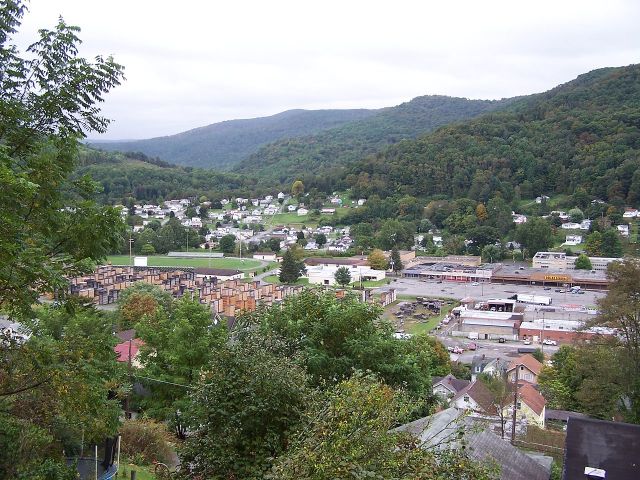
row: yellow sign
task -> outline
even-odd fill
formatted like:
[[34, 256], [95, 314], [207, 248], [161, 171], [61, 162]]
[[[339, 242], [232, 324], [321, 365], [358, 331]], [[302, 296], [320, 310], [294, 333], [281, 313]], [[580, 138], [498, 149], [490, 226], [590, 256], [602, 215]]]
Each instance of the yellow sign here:
[[547, 281], [565, 281], [563, 282], [570, 281], [570, 279], [571, 279], [569, 275], [544, 275], [544, 280]]

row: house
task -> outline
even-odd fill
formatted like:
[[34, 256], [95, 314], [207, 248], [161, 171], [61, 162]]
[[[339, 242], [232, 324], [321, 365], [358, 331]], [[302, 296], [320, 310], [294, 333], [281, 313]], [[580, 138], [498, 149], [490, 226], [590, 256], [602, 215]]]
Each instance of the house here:
[[614, 422], [585, 418], [569, 418], [567, 425], [567, 433], [565, 441], [563, 480], [584, 479], [598, 479], [637, 480], [640, 476], [640, 426], [621, 422]]
[[293, 212], [297, 210], [297, 205], [291, 204], [293, 205], [288, 205], [287, 209], [288, 209], [289, 212]]
[[497, 413], [493, 395], [482, 382], [476, 380], [455, 394], [451, 400], [450, 405], [456, 408], [464, 410], [469, 410], [480, 414], [493, 416]]
[[501, 376], [505, 373], [508, 366], [508, 361], [500, 358], [496, 358], [491, 360], [487, 363], [482, 371], [482, 373], [496, 377]]
[[[532, 423], [543, 429], [545, 425], [545, 416], [546, 400], [531, 383], [524, 381], [518, 382], [517, 403], [517, 410], [516, 417], [527, 422], [528, 424]], [[513, 413], [513, 401], [509, 405], [505, 406], [503, 414], [505, 418], [509, 418]], [[510, 390], [513, 391], [513, 385]]]
[[469, 385], [471, 381], [456, 378], [456, 377], [450, 374], [444, 377], [432, 377], [432, 384], [433, 394], [439, 395], [444, 398], [450, 398]]
[[443, 237], [440, 235], [433, 235], [432, 238], [433, 242], [436, 247], [442, 247], [443, 243]]
[[533, 384], [537, 384], [538, 377], [542, 368], [542, 363], [529, 354], [525, 354], [511, 361], [506, 371], [509, 381], [515, 382], [516, 378], [516, 367], [518, 370], [517, 375], [518, 381], [523, 380]]
[[300, 216], [304, 216], [308, 214], [309, 213], [308, 209], [304, 208], [299, 208], [297, 211], [297, 215]]
[[550, 475], [550, 467], [544, 462], [537, 461], [527, 455], [489, 430], [485, 421], [465, 415], [463, 411], [452, 408], [448, 408], [431, 416], [422, 418], [394, 429], [398, 432], [405, 432], [417, 438], [417, 443], [423, 448], [443, 450], [464, 448], [468, 456], [474, 460], [494, 463], [500, 468], [500, 480], [548, 480]]
[[[319, 264], [321, 265], [308, 266], [306, 275], [310, 284], [331, 285], [335, 285], [335, 275], [338, 269], [342, 265], [334, 264]], [[367, 281], [376, 281], [383, 280], [386, 276], [386, 272], [382, 270], [374, 270], [369, 266], [353, 265], [345, 266], [348, 268], [350, 273], [352, 282]]]
[[257, 252], [253, 254], [253, 258], [255, 259], [267, 261], [277, 261], [277, 254], [273, 252]]
[[562, 245], [570, 246], [574, 246], [578, 245], [582, 243], [582, 236], [580, 235], [566, 235], [564, 244]]
[[194, 228], [202, 228], [202, 222], [200, 218], [198, 217], [192, 217], [190, 222], [190, 226]]
[[628, 219], [637, 218], [639, 215], [640, 217], [640, 213], [637, 209], [633, 208], [625, 208], [625, 211], [622, 216], [623, 218]]
[[322, 214], [326, 214], [333, 215], [335, 212], [335, 208], [322, 208], [321, 211]]
[[541, 196], [536, 197], [535, 202], [537, 204], [541, 204], [544, 202], [548, 201], [550, 198], [549, 196], [543, 195]]
[[580, 223], [570, 222], [566, 222], [561, 225], [561, 228], [567, 230], [578, 230], [581, 228], [581, 224]]
[[114, 346], [114, 351], [117, 355], [116, 360], [122, 363], [129, 363], [130, 360], [132, 366], [136, 368], [141, 368], [142, 366], [139, 359], [139, 353], [140, 347], [144, 345], [144, 342], [139, 338], [134, 338], [127, 341], [125, 341]]
[[512, 214], [513, 222], [519, 225], [527, 222], [527, 218], [525, 215], [519, 214], [514, 214], [516, 213]]
[[279, 192], [277, 196], [278, 199], [283, 199], [285, 198], [285, 194], [283, 192]]
[[362, 199], [358, 199], [357, 204], [359, 206], [363, 206], [365, 204], [366, 200], [361, 198]]
[[617, 225], [617, 227], [616, 227], [619, 234], [624, 237], [628, 237], [629, 235], [629, 225], [625, 225]]
[[584, 219], [580, 224], [580, 230], [587, 231], [591, 228], [591, 225], [592, 221], [588, 219]]

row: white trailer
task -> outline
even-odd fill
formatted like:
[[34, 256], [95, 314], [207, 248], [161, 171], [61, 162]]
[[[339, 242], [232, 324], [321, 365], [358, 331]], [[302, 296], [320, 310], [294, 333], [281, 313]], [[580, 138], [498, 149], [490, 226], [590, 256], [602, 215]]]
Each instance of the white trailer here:
[[516, 297], [517, 302], [538, 305], [551, 305], [552, 301], [551, 297], [546, 296], [523, 294], [517, 294]]

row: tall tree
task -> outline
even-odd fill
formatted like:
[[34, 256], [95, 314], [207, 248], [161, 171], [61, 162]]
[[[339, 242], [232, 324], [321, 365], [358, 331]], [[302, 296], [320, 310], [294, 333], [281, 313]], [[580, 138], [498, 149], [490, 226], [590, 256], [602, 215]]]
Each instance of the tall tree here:
[[26, 9], [21, 1], [8, 0], [0, 4], [0, 177], [0, 308], [27, 315], [40, 294], [55, 291], [64, 295], [67, 284], [66, 276], [86, 272], [93, 268], [93, 263], [117, 248], [123, 230], [119, 214], [114, 208], [97, 206], [91, 199], [97, 185], [86, 177], [74, 182], [70, 181], [78, 150], [78, 140], [90, 131], [104, 132], [109, 122], [101, 116], [96, 104], [102, 101], [105, 94], [122, 80], [122, 67], [109, 58], [96, 57], [94, 64], [78, 56], [78, 27], [68, 26], [61, 18], [53, 30], [40, 30], [40, 38], [28, 48], [28, 53], [22, 57], [18, 48], [11, 43]]
[[235, 235], [229, 234], [221, 237], [219, 244], [221, 249], [223, 253], [232, 254], [234, 253], [236, 244], [236, 239]]
[[546, 251], [552, 244], [553, 240], [551, 227], [545, 219], [539, 217], [529, 218], [527, 222], [522, 224], [517, 227], [515, 237], [517, 242], [521, 244], [523, 248], [527, 250], [527, 256], [532, 257], [537, 251]]
[[287, 448], [294, 429], [300, 421], [307, 405], [312, 399], [305, 372], [294, 360], [273, 353], [250, 336], [225, 346], [212, 358], [186, 410], [191, 432], [180, 451], [181, 462], [194, 477], [217, 479], [262, 479], [274, 458]]
[[615, 229], [611, 228], [605, 231], [602, 235], [602, 255], [606, 257], [613, 257], [615, 258], [622, 257], [623, 253], [622, 245], [620, 239], [619, 235]]
[[305, 267], [303, 262], [296, 259], [295, 255], [292, 249], [287, 249], [283, 255], [280, 267], [279, 280], [284, 283], [292, 284], [296, 282], [305, 271]]
[[348, 267], [342, 266], [337, 269], [334, 276], [337, 283], [343, 287], [351, 283], [352, 278]]
[[395, 274], [396, 273], [400, 271], [404, 268], [398, 249], [394, 247], [391, 252], [391, 259], [390, 263]]
[[388, 266], [388, 261], [382, 250], [378, 249], [374, 249], [369, 255], [367, 260], [369, 265], [372, 269], [381, 270], [386, 270]]

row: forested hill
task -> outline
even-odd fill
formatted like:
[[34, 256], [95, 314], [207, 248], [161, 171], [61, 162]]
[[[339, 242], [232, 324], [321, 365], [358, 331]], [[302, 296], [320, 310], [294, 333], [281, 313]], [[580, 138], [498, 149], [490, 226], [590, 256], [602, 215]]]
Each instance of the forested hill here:
[[304, 174], [333, 167], [340, 169], [350, 163], [360, 159], [402, 139], [413, 138], [446, 124], [471, 118], [500, 108], [510, 103], [511, 99], [498, 101], [472, 100], [442, 96], [422, 96], [397, 106], [383, 109], [373, 116], [312, 135], [298, 138], [285, 138], [264, 146], [238, 165], [234, 170], [244, 173], [251, 173], [270, 180], [286, 183]]
[[90, 142], [93, 146], [104, 150], [126, 152], [139, 152], [177, 164], [188, 166], [219, 169], [231, 166], [258, 150], [260, 146], [283, 138], [307, 135], [374, 115], [378, 110], [353, 109], [349, 110], [291, 110], [267, 117], [226, 121], [198, 128], [174, 135], [143, 140], [116, 142]]
[[130, 196], [139, 201], [155, 202], [174, 198], [197, 197], [204, 195], [211, 199], [221, 199], [237, 193], [246, 196], [262, 193], [273, 193], [272, 190], [261, 190], [254, 178], [234, 174], [173, 165], [156, 158], [150, 158], [141, 153], [132, 154], [98, 151], [84, 146], [80, 152], [77, 168], [74, 173], [74, 179], [88, 174], [103, 187], [99, 199], [106, 203], [122, 203]]
[[[332, 181], [352, 186], [355, 196], [406, 194], [422, 197], [467, 197], [484, 202], [499, 191], [506, 200], [545, 194], [582, 192], [600, 199], [637, 205], [640, 201], [640, 65], [601, 69], [580, 76], [575, 80], [557, 87], [545, 93], [523, 98], [504, 110], [456, 125], [446, 126], [431, 134], [412, 141], [403, 141], [375, 155], [351, 165], [347, 176], [342, 173]], [[317, 183], [327, 183], [327, 175], [320, 172]], [[307, 183], [313, 184], [313, 179], [307, 176]]]

